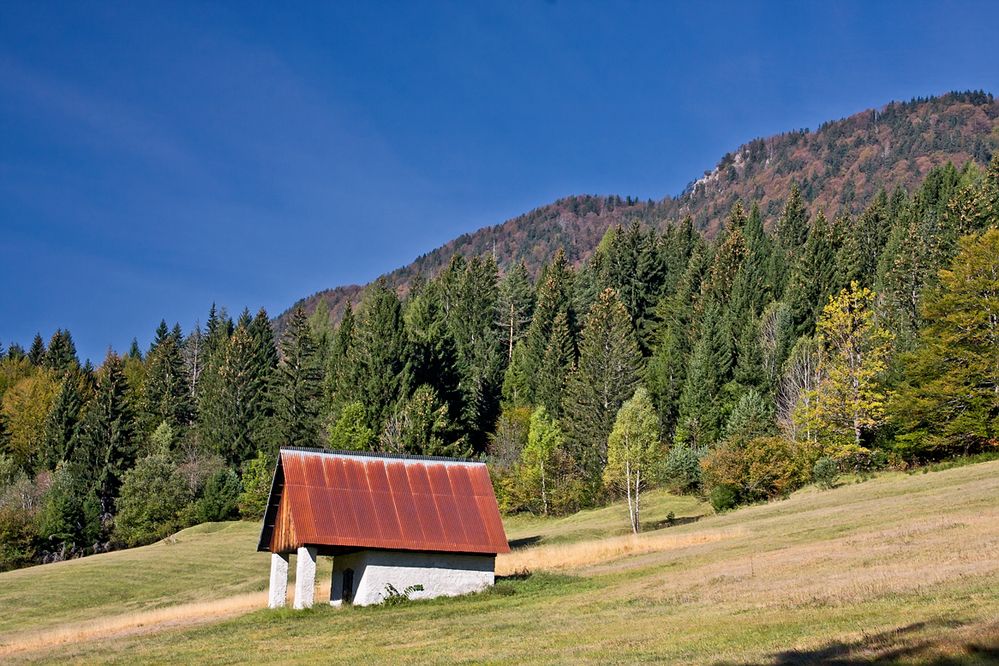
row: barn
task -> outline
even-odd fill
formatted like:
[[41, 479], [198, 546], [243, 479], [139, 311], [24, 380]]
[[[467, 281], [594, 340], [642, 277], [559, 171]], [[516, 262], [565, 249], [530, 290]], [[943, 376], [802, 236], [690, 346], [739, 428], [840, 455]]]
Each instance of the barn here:
[[484, 463], [442, 458], [385, 455], [283, 447], [278, 457], [257, 551], [271, 552], [269, 607], [285, 606], [290, 555], [296, 554], [295, 609], [313, 606], [317, 557], [333, 557], [330, 604], [378, 604], [396, 591], [415, 599], [457, 595], [480, 590], [493, 584], [496, 554], [510, 552], [488, 472]]

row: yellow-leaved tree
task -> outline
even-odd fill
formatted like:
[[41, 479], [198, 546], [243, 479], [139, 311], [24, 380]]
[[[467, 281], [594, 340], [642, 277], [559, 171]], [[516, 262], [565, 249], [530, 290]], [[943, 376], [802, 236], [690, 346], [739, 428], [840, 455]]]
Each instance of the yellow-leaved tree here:
[[33, 471], [41, 455], [45, 437], [46, 419], [60, 387], [60, 382], [53, 371], [40, 369], [31, 375], [20, 380], [3, 394], [2, 407], [2, 414], [8, 433], [7, 449], [18, 466], [28, 472]]
[[892, 334], [879, 323], [874, 307], [875, 292], [852, 281], [849, 288], [830, 298], [817, 324], [817, 336], [820, 348], [820, 384], [808, 394], [809, 400], [800, 402], [798, 418], [817, 433], [826, 455], [841, 458], [853, 452], [864, 452], [865, 435], [884, 422], [888, 396], [882, 381], [890, 357]]
[[640, 530], [640, 493], [652, 478], [652, 469], [658, 456], [662, 453], [659, 440], [658, 417], [645, 388], [641, 386], [631, 399], [624, 403], [618, 413], [608, 440], [608, 460], [603, 476], [604, 484], [613, 489], [624, 488], [628, 501], [630, 522], [633, 532], [637, 534]]

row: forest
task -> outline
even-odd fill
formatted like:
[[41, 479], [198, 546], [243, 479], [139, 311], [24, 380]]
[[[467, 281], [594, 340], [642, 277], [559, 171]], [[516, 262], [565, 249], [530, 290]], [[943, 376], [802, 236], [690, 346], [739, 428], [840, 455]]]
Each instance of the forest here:
[[750, 201], [735, 203], [709, 238], [689, 218], [652, 224], [628, 219], [608, 230], [592, 255], [578, 264], [557, 250], [535, 274], [522, 262], [501, 271], [493, 255], [457, 256], [430, 278], [414, 277], [403, 297], [382, 280], [367, 288], [357, 309], [347, 308], [336, 324], [323, 306], [308, 316], [299, 306], [277, 333], [266, 311], [232, 316], [212, 306], [205, 324], [188, 332], [162, 321], [149, 348], [109, 354], [98, 367], [80, 363], [68, 330], [2, 349], [0, 380], [0, 570], [148, 543], [194, 523], [262, 515], [278, 446], [481, 458], [488, 461], [502, 511], [557, 515], [627, 497], [634, 531], [640, 529], [641, 493], [654, 486], [707, 497], [717, 510], [783, 497], [806, 484], [832, 485], [839, 474], [912, 466], [956, 456], [999, 454], [999, 154], [987, 166], [935, 167], [914, 190], [880, 191], [863, 211], [828, 218], [793, 184], [773, 220]]

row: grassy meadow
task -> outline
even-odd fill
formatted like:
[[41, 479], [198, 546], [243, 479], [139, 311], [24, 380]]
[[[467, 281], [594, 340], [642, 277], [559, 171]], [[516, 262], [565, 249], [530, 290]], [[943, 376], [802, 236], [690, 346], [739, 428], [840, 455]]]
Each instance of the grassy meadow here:
[[[809, 487], [786, 500], [716, 515], [696, 499], [650, 493], [643, 520], [648, 530], [637, 538], [627, 533], [626, 507], [617, 505], [560, 519], [517, 517], [507, 520], [508, 535], [516, 549], [496, 562], [501, 578], [494, 589], [475, 595], [385, 607], [270, 611], [263, 609], [268, 570], [267, 554], [255, 554], [257, 524], [225, 523], [197, 526], [153, 546], [0, 574], [0, 661], [172, 662], [337, 661], [500, 663], [505, 662], [670, 662], [744, 664], [825, 663], [995, 663], [999, 649], [999, 462], [987, 462], [924, 474], [889, 474], [823, 492]], [[318, 600], [328, 592], [329, 559], [320, 566]]]

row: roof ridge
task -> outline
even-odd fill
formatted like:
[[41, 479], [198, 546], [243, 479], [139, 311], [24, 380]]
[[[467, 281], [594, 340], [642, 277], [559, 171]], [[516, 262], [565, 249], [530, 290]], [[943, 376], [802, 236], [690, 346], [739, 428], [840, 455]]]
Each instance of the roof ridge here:
[[280, 452], [289, 451], [365, 458], [392, 459], [419, 461], [444, 462], [468, 464], [485, 464], [484, 461], [451, 457], [405, 454], [398, 454], [381, 452], [357, 451], [312, 447], [280, 446]]

